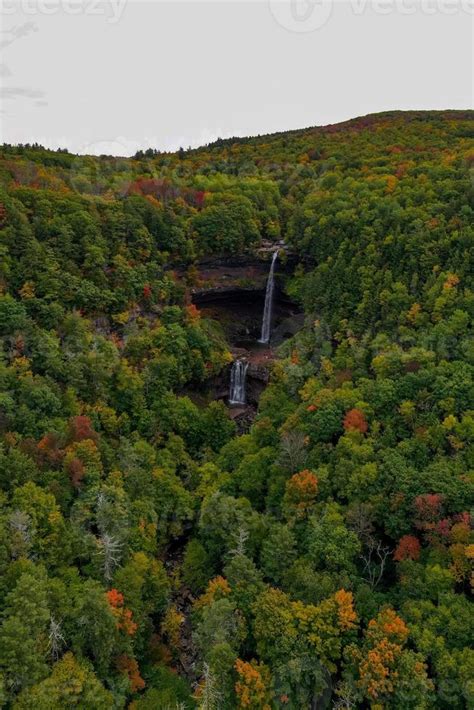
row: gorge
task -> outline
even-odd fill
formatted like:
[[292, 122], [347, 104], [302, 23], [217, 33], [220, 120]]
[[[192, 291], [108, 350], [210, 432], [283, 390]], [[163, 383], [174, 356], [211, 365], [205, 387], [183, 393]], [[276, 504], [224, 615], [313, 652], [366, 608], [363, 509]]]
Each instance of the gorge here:
[[[126, 159], [74, 155], [27, 145], [0, 149], [0, 536], [0, 706], [13, 709], [162, 710], [306, 710], [310, 709], [459, 710], [471, 705], [474, 656], [471, 648], [474, 468], [474, 192], [474, 113], [386, 113], [333, 126], [248, 139], [234, 139], [194, 150]], [[262, 319], [269, 324], [268, 341], [262, 335]]]
[[304, 318], [300, 308], [287, 294], [287, 282], [293, 272], [296, 260], [293, 254], [286, 249], [283, 243], [270, 243], [256, 253], [230, 258], [215, 258], [202, 261], [197, 266], [193, 284], [190, 289], [191, 300], [201, 314], [218, 322], [223, 331], [234, 360], [223, 373], [207, 384], [203, 391], [185, 392], [192, 398], [201, 401], [221, 400], [228, 404], [230, 417], [240, 423], [246, 422], [245, 426], [253, 420], [260, 396], [268, 382], [271, 367], [278, 347], [302, 327]]
[[[269, 343], [271, 336], [272, 316], [273, 310], [274, 278], [275, 264], [278, 257], [278, 249], [273, 252], [266, 288], [262, 324], [261, 335], [258, 343], [265, 345]], [[229, 405], [246, 405], [246, 377], [248, 366], [248, 362], [237, 358], [232, 365], [230, 375], [230, 384]]]

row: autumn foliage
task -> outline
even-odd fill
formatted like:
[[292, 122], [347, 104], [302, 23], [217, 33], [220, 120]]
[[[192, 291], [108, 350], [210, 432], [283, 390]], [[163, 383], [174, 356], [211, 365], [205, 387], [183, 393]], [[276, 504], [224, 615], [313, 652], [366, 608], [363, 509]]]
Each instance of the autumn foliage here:
[[419, 559], [421, 547], [418, 539], [411, 535], [405, 535], [400, 540], [394, 554], [394, 561], [400, 561], [408, 559], [415, 560]]
[[362, 433], [366, 433], [368, 429], [368, 424], [365, 417], [364, 413], [360, 410], [355, 407], [347, 412], [344, 418], [343, 424], [345, 431], [358, 431]]
[[172, 651], [176, 653], [179, 649], [181, 628], [185, 620], [185, 618], [183, 614], [179, 612], [175, 605], [173, 604], [168, 609], [161, 625], [161, 630], [164, 635], [165, 636]]
[[187, 306], [186, 305], [186, 310], [187, 314], [191, 321], [198, 320], [200, 317], [199, 309], [193, 304], [192, 303]]
[[40, 461], [42, 463], [48, 462], [49, 464], [56, 465], [60, 463], [65, 454], [64, 450], [61, 447], [61, 441], [59, 435], [51, 432], [44, 435], [39, 441], [37, 445], [37, 454]]
[[285, 502], [286, 506], [298, 516], [305, 516], [315, 501], [318, 493], [318, 479], [310, 470], [306, 469], [293, 475], [286, 484]]
[[441, 494], [430, 493], [417, 496], [415, 499], [415, 507], [417, 526], [422, 529], [430, 529], [439, 518], [441, 514], [441, 509], [443, 498]]
[[98, 437], [92, 426], [91, 420], [87, 416], [81, 415], [73, 417], [69, 420], [69, 437], [71, 441], [78, 442], [89, 439], [96, 441]]
[[124, 602], [124, 598], [122, 593], [114, 588], [106, 592], [107, 599], [111, 607], [115, 609], [123, 606]]
[[81, 460], [77, 458], [72, 458], [67, 465], [69, 476], [72, 484], [74, 488], [79, 488], [82, 480], [84, 476], [84, 466]]
[[359, 667], [360, 679], [357, 684], [367, 693], [372, 702], [381, 696], [390, 695], [394, 689], [394, 681], [396, 677], [395, 665], [402, 652], [402, 648], [408, 636], [408, 630], [403, 620], [391, 609], [386, 609], [380, 613], [378, 618], [370, 620], [366, 634], [367, 647], [366, 656], [362, 656]]
[[246, 662], [238, 658], [234, 665], [238, 676], [238, 680], [235, 685], [235, 690], [238, 704], [237, 708], [252, 710], [270, 710], [270, 684], [271, 678], [269, 669], [265, 665], [254, 660]]
[[[174, 152], [139, 151], [134, 158], [80, 156], [25, 144], [0, 147], [0, 530], [1, 534], [0, 705], [9, 708], [79, 708], [304, 710], [316, 705], [367, 710], [461, 710], [468, 703], [472, 668], [469, 628], [474, 541], [470, 516], [474, 456], [473, 241], [472, 177], [474, 112], [389, 112], [336, 125], [258, 137], [221, 139], [201, 148]], [[249, 378], [249, 405], [243, 415], [226, 407], [230, 352], [258, 333], [264, 304], [251, 295], [264, 288], [269, 266], [262, 254], [277, 248], [273, 347], [251, 355], [272, 371], [255, 411], [253, 397], [262, 389]], [[197, 289], [209, 296], [194, 306]], [[192, 683], [204, 678], [194, 698]]]
[[117, 658], [116, 665], [119, 672], [127, 676], [130, 686], [131, 693], [135, 693], [141, 690], [145, 687], [145, 682], [140, 674], [138, 664], [136, 660], [124, 654], [122, 654]]
[[133, 620], [133, 614], [131, 610], [124, 607], [124, 599], [123, 594], [114, 588], [106, 592], [107, 600], [116, 619], [117, 628], [130, 636], [134, 636], [137, 629], [137, 625]]
[[211, 605], [215, 601], [229, 595], [231, 592], [230, 586], [227, 580], [221, 576], [217, 576], [209, 581], [206, 591], [197, 599], [194, 605], [196, 609]]
[[357, 615], [354, 609], [354, 601], [352, 592], [341, 589], [335, 593], [334, 597], [337, 607], [338, 624], [342, 631], [346, 631], [355, 627], [357, 619]]

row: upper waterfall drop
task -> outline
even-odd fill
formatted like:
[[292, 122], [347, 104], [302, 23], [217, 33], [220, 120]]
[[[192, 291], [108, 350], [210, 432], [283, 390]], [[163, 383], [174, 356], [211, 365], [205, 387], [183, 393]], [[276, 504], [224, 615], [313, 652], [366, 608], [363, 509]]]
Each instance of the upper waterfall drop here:
[[248, 363], [242, 360], [235, 360], [232, 366], [230, 383], [229, 404], [239, 404], [244, 405], [246, 402], [246, 390], [245, 386]]
[[275, 264], [278, 257], [278, 249], [273, 254], [269, 274], [267, 281], [266, 288], [264, 310], [262, 324], [261, 335], [258, 342], [264, 344], [268, 344], [270, 340], [271, 330], [271, 325], [273, 306], [274, 282], [274, 276]]

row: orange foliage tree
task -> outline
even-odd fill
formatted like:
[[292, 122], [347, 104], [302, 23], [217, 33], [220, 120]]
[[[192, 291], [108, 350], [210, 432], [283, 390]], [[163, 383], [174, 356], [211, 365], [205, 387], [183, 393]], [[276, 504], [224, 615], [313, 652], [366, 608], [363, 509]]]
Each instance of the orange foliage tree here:
[[202, 607], [209, 606], [215, 601], [224, 597], [230, 594], [231, 590], [229, 583], [223, 576], [218, 576], [209, 581], [206, 591], [197, 599], [194, 605], [195, 609], [201, 609]]
[[238, 680], [235, 685], [235, 691], [237, 696], [238, 708], [243, 708], [251, 710], [270, 710], [270, 681], [271, 679], [270, 672], [267, 666], [254, 660], [246, 662], [238, 658], [234, 666], [238, 676]]
[[361, 692], [362, 697], [367, 699], [373, 708], [398, 706], [406, 687], [410, 687], [410, 694], [423, 697], [431, 691], [432, 685], [426, 674], [426, 667], [419, 655], [404, 648], [409, 635], [409, 630], [404, 621], [392, 608], [386, 608], [379, 613], [377, 617], [369, 622], [362, 648], [355, 646], [350, 646], [347, 653], [356, 663], [356, 686]]
[[106, 592], [107, 600], [117, 621], [117, 628], [122, 631], [124, 631], [127, 635], [132, 636], [136, 633], [137, 625], [133, 620], [133, 615], [132, 611], [124, 606], [124, 599], [123, 594], [114, 588]]
[[318, 490], [318, 478], [310, 471], [307, 469], [293, 475], [286, 483], [286, 490], [284, 498], [284, 505], [292, 512], [296, 513], [297, 517], [305, 517], [315, 501]]
[[198, 308], [192, 303], [186, 306], [186, 311], [187, 315], [191, 321], [199, 320], [200, 318], [200, 314]]
[[357, 615], [353, 606], [353, 596], [352, 592], [341, 589], [335, 593], [334, 597], [337, 607], [338, 626], [343, 631], [347, 631], [354, 628], [357, 620]]
[[130, 686], [132, 694], [141, 690], [145, 687], [145, 682], [140, 674], [138, 665], [136, 660], [122, 653], [116, 660], [116, 666], [119, 671], [120, 672], [127, 676]]
[[354, 408], [347, 412], [344, 418], [343, 424], [345, 431], [358, 431], [362, 433], [366, 433], [368, 429], [368, 425], [364, 413], [360, 409]]

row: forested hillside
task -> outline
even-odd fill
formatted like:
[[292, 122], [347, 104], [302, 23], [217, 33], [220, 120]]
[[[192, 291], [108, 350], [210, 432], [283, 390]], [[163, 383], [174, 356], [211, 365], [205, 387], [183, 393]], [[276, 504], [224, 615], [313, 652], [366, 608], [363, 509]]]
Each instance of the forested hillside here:
[[[203, 148], [166, 154], [151, 150], [126, 158], [76, 156], [35, 146], [3, 146], [0, 151], [0, 707], [41, 710], [129, 708], [133, 710], [269, 710], [474, 708], [474, 670], [472, 594], [474, 545], [471, 527], [474, 463], [474, 112], [383, 113], [336, 125], [255, 138], [222, 140]], [[200, 259], [253, 255], [262, 243], [284, 241], [295, 264], [284, 288], [305, 312], [305, 327], [280, 346], [254, 424], [240, 436], [223, 400], [200, 405], [188, 394], [228, 370], [233, 355], [221, 324], [200, 311], [190, 300]]]

